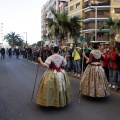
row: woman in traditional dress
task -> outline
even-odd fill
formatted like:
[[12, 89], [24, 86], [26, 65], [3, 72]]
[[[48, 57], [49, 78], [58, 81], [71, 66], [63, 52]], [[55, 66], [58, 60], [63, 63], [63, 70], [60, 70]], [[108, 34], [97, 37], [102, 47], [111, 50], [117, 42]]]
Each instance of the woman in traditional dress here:
[[79, 90], [80, 94], [81, 94], [92, 97], [105, 97], [109, 95], [110, 95], [110, 91], [106, 75], [105, 74], [104, 70], [101, 66], [100, 61], [102, 57], [102, 53], [101, 53], [99, 49], [98, 51], [98, 44], [99, 43], [96, 42], [92, 43], [92, 45], [93, 49], [90, 54], [90, 58], [88, 58], [83, 52], [83, 56], [87, 59], [88, 62], [89, 60], [89, 64], [86, 69], [81, 78], [80, 86]]
[[40, 61], [41, 66], [46, 67], [48, 68], [42, 77], [42, 78], [39, 85], [36, 97], [36, 103], [42, 106], [50, 106], [59, 107], [63, 107], [71, 102], [71, 88], [68, 76], [64, 69], [62, 69], [62, 66], [65, 66], [67, 64], [66, 59], [65, 59], [61, 56], [58, 54], [59, 50], [59, 49], [56, 45], [52, 50], [53, 55], [52, 55], [46, 59], [45, 63], [44, 64], [40, 57], [38, 59], [39, 63]]

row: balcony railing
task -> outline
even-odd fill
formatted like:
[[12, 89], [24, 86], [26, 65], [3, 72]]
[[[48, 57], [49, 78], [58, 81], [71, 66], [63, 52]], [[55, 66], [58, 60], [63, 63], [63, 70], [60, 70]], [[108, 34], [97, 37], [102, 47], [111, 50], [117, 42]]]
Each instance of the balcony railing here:
[[88, 0], [84, 0], [84, 2], [90, 1]]
[[102, 2], [104, 3], [92, 4], [90, 5], [92, 6], [105, 6], [110, 5], [110, 2]]
[[[95, 18], [95, 14], [91, 14], [93, 15], [87, 15], [83, 16], [83, 19], [94, 18]], [[102, 15], [97, 15], [97, 18], [107, 18], [109, 16], [106, 14]]]
[[91, 26], [87, 26], [83, 27], [83, 30], [90, 29], [95, 29], [95, 25], [89, 25]]
[[97, 4], [95, 3], [96, 4], [92, 3], [94, 4], [87, 3], [82, 7], [85, 8], [92, 6], [106, 6], [110, 5], [110, 1], [108, 0], [108, 2], [104, 2], [102, 4], [102, 2]]

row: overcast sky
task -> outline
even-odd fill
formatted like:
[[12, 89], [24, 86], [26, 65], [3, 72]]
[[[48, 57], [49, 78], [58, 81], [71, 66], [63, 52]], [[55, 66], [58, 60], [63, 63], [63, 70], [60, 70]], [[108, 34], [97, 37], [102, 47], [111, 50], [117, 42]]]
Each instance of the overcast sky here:
[[4, 24], [4, 36], [7, 33], [11, 32], [15, 32], [21, 35], [24, 40], [26, 41], [26, 37], [24, 33], [22, 32], [27, 32], [27, 39], [28, 43], [34, 43], [40, 40], [41, 40], [41, 7], [49, 0], [0, 0], [0, 23], [3, 22]]

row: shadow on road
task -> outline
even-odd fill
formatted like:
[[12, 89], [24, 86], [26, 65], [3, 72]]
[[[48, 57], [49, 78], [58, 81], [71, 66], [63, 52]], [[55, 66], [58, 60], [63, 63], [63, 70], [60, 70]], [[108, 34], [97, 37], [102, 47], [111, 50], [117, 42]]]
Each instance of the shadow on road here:
[[92, 102], [99, 103], [103, 103], [104, 101], [104, 103], [109, 101], [110, 100], [110, 96], [106, 97], [96, 98], [83, 95], [81, 96], [83, 101], [85, 100], [86, 101], [90, 102], [94, 103]]
[[86, 101], [90, 102], [94, 103], [92, 102], [99, 103], [103, 103], [104, 105], [105, 102], [109, 102], [111, 97], [110, 96], [106, 97], [96, 98], [83, 95], [81, 96], [83, 101], [85, 100]]
[[68, 110], [71, 106], [70, 104], [64, 107], [46, 107], [38, 105], [36, 105], [36, 108], [41, 111], [41, 110], [45, 112], [53, 112], [60, 111], [64, 111]]

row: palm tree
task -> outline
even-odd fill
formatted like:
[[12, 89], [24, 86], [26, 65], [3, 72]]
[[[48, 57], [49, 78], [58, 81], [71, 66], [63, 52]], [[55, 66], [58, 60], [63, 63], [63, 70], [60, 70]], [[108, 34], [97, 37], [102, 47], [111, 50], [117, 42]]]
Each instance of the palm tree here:
[[55, 35], [56, 39], [60, 38], [61, 41], [60, 42], [64, 41], [65, 37], [67, 37], [68, 29], [69, 24], [70, 26], [70, 22], [66, 13], [65, 12], [61, 13], [60, 13], [56, 11], [52, 8], [50, 9], [52, 13], [54, 16], [54, 20], [51, 18], [47, 18], [46, 20], [48, 24], [49, 29], [50, 27], [50, 32], [54, 37]]
[[109, 35], [110, 38], [109, 38], [112, 45], [114, 42], [116, 34], [120, 32], [120, 20], [116, 19], [114, 19], [110, 16], [109, 18], [108, 16], [108, 20], [102, 23], [102, 26], [100, 30], [105, 29], [109, 29], [110, 30]]
[[14, 33], [16, 32], [10, 32], [12, 33], [8, 33], [8, 34], [4, 36], [4, 40], [6, 40], [10, 46], [11, 45], [12, 47], [17, 46], [22, 46], [23, 42], [23, 41], [20, 36], [21, 35]]
[[79, 42], [78, 41], [79, 38], [80, 40], [80, 31], [81, 27], [80, 22], [81, 19], [79, 17], [75, 16], [71, 18], [70, 19], [70, 24], [69, 28], [70, 36], [73, 37], [75, 43]]
[[52, 12], [55, 18], [54, 20], [51, 18], [47, 18], [46, 20], [48, 24], [48, 26], [50, 29], [50, 33], [56, 37], [57, 38], [55, 39], [60, 38], [61, 41], [60, 42], [64, 41], [65, 37], [66, 39], [69, 31], [70, 33], [70, 34], [74, 39], [76, 41], [80, 35], [80, 27], [81, 29], [80, 22], [80, 18], [75, 16], [75, 17], [69, 19], [66, 13], [64, 12], [61, 13], [57, 12], [52, 8], [51, 7], [51, 12]]
[[116, 19], [116, 29], [117, 33], [120, 33], [120, 19]]

